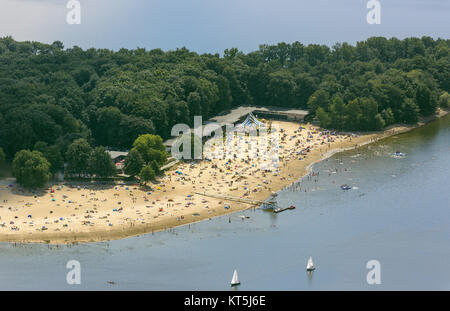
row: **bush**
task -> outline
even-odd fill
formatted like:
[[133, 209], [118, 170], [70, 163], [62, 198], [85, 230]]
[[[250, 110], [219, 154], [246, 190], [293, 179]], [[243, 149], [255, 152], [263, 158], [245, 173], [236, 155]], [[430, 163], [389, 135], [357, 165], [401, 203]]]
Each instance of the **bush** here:
[[24, 150], [20, 150], [15, 156], [13, 162], [13, 174], [16, 178], [17, 183], [25, 187], [30, 188], [39, 188], [44, 186], [50, 177], [50, 163], [43, 157], [42, 153], [36, 151]]

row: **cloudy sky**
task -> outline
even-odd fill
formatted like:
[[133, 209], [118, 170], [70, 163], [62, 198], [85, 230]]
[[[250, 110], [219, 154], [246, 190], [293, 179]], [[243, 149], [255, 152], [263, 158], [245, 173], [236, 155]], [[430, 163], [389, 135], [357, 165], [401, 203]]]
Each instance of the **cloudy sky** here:
[[66, 21], [68, 0], [0, 0], [0, 36], [10, 36], [19, 41], [36, 41], [51, 43], [56, 40], [62, 41], [67, 48], [77, 45], [83, 48], [93, 47], [114, 49], [144, 47], [148, 49], [159, 48], [166, 50], [184, 46], [197, 52], [220, 53], [227, 48], [236, 47], [245, 52], [256, 50], [261, 43], [294, 42], [332, 44], [345, 41], [351, 43], [377, 35], [401, 38], [424, 35], [449, 39], [450, 21], [450, 0], [379, 0], [381, 4], [381, 25], [369, 25], [366, 21], [368, 0], [79, 0], [81, 4], [81, 25], [69, 25]]

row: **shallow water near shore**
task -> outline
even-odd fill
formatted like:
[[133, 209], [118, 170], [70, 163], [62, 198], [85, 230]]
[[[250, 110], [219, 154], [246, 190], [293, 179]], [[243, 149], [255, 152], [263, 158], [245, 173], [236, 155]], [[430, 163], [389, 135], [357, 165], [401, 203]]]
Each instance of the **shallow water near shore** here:
[[[59, 247], [39, 244], [14, 245], [9, 243], [0, 243], [0, 290], [228, 290], [233, 271], [237, 268], [241, 284], [238, 290], [450, 290], [450, 196], [448, 191], [450, 182], [450, 115], [420, 128], [358, 149], [337, 154], [313, 166], [313, 171], [319, 175], [307, 178], [281, 191], [276, 199], [280, 207], [294, 205], [297, 209], [275, 214], [259, 209], [240, 212], [158, 233], [108, 242]], [[68, 285], [66, 281], [66, 263], [73, 258], [81, 263], [81, 285]], [[365, 279], [369, 270], [365, 267], [369, 260], [379, 260], [381, 267], [381, 285], [369, 285]], [[305, 268], [310, 255], [318, 269], [308, 278]], [[391, 157], [397, 150], [406, 154], [405, 158]], [[340, 190], [343, 183], [353, 188], [347, 191]], [[249, 219], [241, 220], [240, 215], [249, 215]]]

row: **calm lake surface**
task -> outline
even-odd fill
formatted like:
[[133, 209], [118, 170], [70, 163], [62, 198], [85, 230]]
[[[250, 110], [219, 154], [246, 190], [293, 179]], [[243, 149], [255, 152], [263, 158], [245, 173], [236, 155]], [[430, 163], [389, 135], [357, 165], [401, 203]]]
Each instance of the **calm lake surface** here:
[[[0, 244], [0, 290], [228, 290], [234, 268], [238, 269], [242, 290], [450, 290], [450, 115], [411, 132], [390, 138], [369, 146], [336, 155], [312, 167], [320, 176], [302, 179], [298, 185], [281, 191], [277, 199], [280, 206], [296, 205], [297, 209], [276, 214], [259, 209], [237, 213], [174, 229], [173, 232], [163, 232], [116, 241], [57, 248], [45, 245], [27, 245], [16, 247], [7, 243]], [[81, 263], [81, 285], [67, 285], [66, 280], [66, 263], [73, 258]], [[381, 267], [381, 285], [369, 285], [366, 280], [368, 260], [379, 260]], [[313, 257], [317, 269], [310, 279], [305, 270], [309, 256]], [[406, 158], [398, 159], [390, 156], [398, 150], [406, 154]], [[343, 183], [354, 188], [345, 192], [340, 189]], [[249, 219], [241, 220], [240, 215], [249, 215]], [[113, 286], [106, 281], [115, 281]]]

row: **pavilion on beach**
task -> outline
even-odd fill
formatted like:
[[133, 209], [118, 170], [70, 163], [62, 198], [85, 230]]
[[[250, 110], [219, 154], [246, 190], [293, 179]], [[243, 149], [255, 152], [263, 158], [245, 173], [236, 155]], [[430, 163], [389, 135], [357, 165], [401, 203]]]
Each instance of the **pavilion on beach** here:
[[263, 122], [259, 121], [253, 114], [254, 113], [250, 112], [244, 122], [237, 126], [236, 129], [237, 130], [245, 131], [246, 130], [252, 130], [260, 128], [265, 128], [266, 126]]

